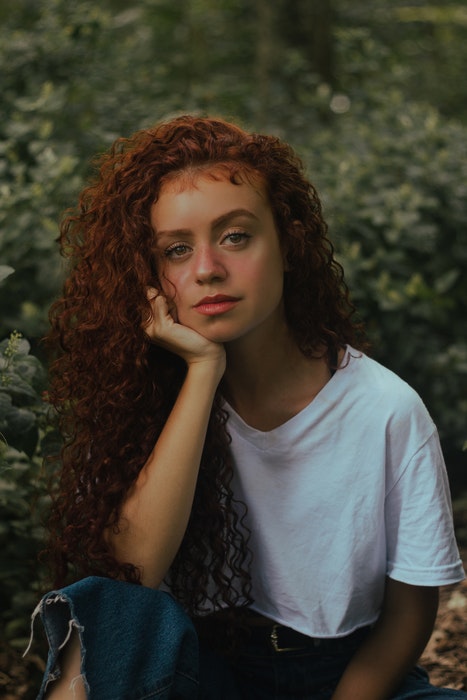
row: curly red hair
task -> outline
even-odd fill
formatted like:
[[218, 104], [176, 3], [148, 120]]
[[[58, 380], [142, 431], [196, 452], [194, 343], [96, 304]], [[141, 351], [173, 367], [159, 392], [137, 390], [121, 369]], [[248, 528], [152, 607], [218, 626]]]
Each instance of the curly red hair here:
[[[178, 172], [218, 165], [226, 168], [233, 183], [243, 176], [259, 176], [265, 184], [287, 261], [284, 286], [284, 301], [288, 322], [302, 351], [309, 356], [325, 348], [330, 363], [345, 342], [361, 348], [365, 342], [360, 325], [353, 320], [353, 309], [340, 265], [335, 260], [316, 191], [304, 175], [301, 162], [289, 146], [276, 137], [253, 134], [220, 119], [181, 116], [116, 142], [109, 152], [100, 158], [98, 176], [81, 194], [78, 211], [68, 214], [61, 226], [60, 241], [63, 254], [70, 260], [70, 271], [61, 297], [50, 311], [51, 329], [48, 340], [54, 354], [51, 368], [50, 399], [58, 413], [64, 444], [60, 457], [60, 479], [53, 496], [50, 549], [56, 572], [56, 585], [92, 573], [138, 581], [138, 572], [133, 565], [116, 561], [103, 538], [106, 527], [118, 528], [120, 505], [147, 458], [171, 410], [185, 375], [184, 363], [177, 356], [150, 344], [142, 328], [142, 320], [151, 314], [146, 294], [147, 286], [160, 287], [154, 255], [154, 235], [150, 223], [150, 211], [164, 181]], [[170, 573], [171, 588], [188, 610], [195, 613], [206, 599], [232, 605], [249, 602], [248, 534], [243, 525], [241, 504], [234, 504], [230, 483], [232, 474], [225, 414], [219, 392], [212, 410], [191, 517], [183, 542]], [[233, 578], [241, 581], [241, 588], [232, 586]]]

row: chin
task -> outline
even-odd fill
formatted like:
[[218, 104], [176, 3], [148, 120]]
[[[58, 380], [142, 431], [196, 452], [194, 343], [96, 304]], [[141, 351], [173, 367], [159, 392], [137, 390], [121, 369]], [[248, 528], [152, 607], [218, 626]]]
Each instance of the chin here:
[[211, 319], [209, 323], [199, 323], [196, 319], [179, 317], [178, 322], [202, 336], [211, 342], [224, 343], [241, 335], [241, 331], [232, 327], [232, 324], [226, 324], [224, 319]]
[[232, 342], [242, 337], [245, 333], [239, 331], [235, 331], [232, 329], [228, 330], [225, 328], [201, 328], [191, 327], [194, 330], [211, 342], [222, 344]]
[[216, 332], [211, 332], [203, 333], [203, 336], [209, 341], [221, 344], [232, 342], [238, 339], [241, 335], [234, 334], [230, 333], [220, 332]]

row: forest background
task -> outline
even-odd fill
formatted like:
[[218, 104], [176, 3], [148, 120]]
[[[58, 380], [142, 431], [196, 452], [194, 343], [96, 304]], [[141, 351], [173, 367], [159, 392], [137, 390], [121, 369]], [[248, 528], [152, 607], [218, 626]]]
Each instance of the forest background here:
[[44, 538], [42, 523], [48, 502], [43, 458], [58, 441], [47, 417], [45, 360], [40, 341], [47, 329], [47, 310], [60, 288], [64, 268], [56, 244], [59, 220], [92, 172], [91, 160], [116, 138], [179, 113], [215, 114], [234, 119], [246, 128], [281, 135], [297, 149], [321, 195], [335, 246], [361, 317], [367, 322], [375, 357], [407, 380], [422, 396], [440, 430], [453, 492], [458, 537], [466, 540], [467, 340], [467, 7], [464, 2], [377, 0], [144, 0], [132, 3], [124, 0], [3, 0], [0, 9], [0, 616], [0, 650], [21, 650], [27, 645], [29, 618], [47, 574], [36, 559]]

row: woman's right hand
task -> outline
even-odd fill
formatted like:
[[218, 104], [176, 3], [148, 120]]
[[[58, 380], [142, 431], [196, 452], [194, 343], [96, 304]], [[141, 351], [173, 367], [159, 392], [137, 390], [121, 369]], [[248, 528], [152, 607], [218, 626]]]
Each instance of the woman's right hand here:
[[121, 562], [130, 562], [141, 570], [141, 581], [144, 585], [157, 588], [169, 570], [182, 542], [189, 520], [213, 402], [220, 381], [225, 370], [225, 351], [223, 345], [210, 341], [192, 329], [178, 323], [170, 312], [166, 297], [151, 287], [147, 292], [151, 307], [151, 316], [142, 326], [152, 342], [178, 355], [186, 361], [188, 370], [174, 404], [152, 450], [121, 505], [119, 527], [107, 529], [108, 541], [116, 558]]
[[210, 362], [217, 366], [221, 377], [225, 370], [225, 350], [222, 344], [211, 341], [192, 329], [177, 322], [171, 313], [165, 296], [156, 289], [149, 287], [147, 293], [151, 306], [151, 317], [143, 327], [145, 332], [152, 342], [182, 357], [189, 366], [203, 362]]

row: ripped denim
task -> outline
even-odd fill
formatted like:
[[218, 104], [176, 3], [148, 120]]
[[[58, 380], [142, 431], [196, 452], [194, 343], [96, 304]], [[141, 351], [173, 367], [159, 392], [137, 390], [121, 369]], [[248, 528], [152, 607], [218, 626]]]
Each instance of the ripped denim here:
[[196, 633], [190, 619], [169, 594], [141, 586], [99, 577], [89, 577], [60, 590], [50, 592], [43, 597], [33, 615], [33, 620], [40, 615], [49, 643], [47, 666], [37, 700], [44, 698], [48, 685], [60, 676], [59, 653], [75, 628], [79, 634], [82, 655], [81, 674], [89, 700], [142, 700], [146, 698], [192, 700], [198, 697], [198, 643]]
[[[291, 700], [329, 700], [347, 664], [359, 645], [358, 635], [327, 642], [304, 654], [297, 652], [275, 653], [270, 645], [257, 645], [254, 639], [246, 643], [237, 662], [233, 663], [219, 655], [217, 650], [199, 644], [193, 624], [178, 603], [167, 593], [105, 578], [89, 577], [58, 591], [53, 591], [44, 596], [33, 615], [33, 621], [40, 614], [49, 643], [47, 666], [37, 700], [43, 700], [49, 683], [60, 676], [59, 653], [75, 628], [79, 634], [82, 656], [81, 673], [88, 700], [235, 700]], [[466, 692], [433, 687], [424, 671], [417, 667], [410, 673], [391, 700], [456, 700], [467, 699]]]

